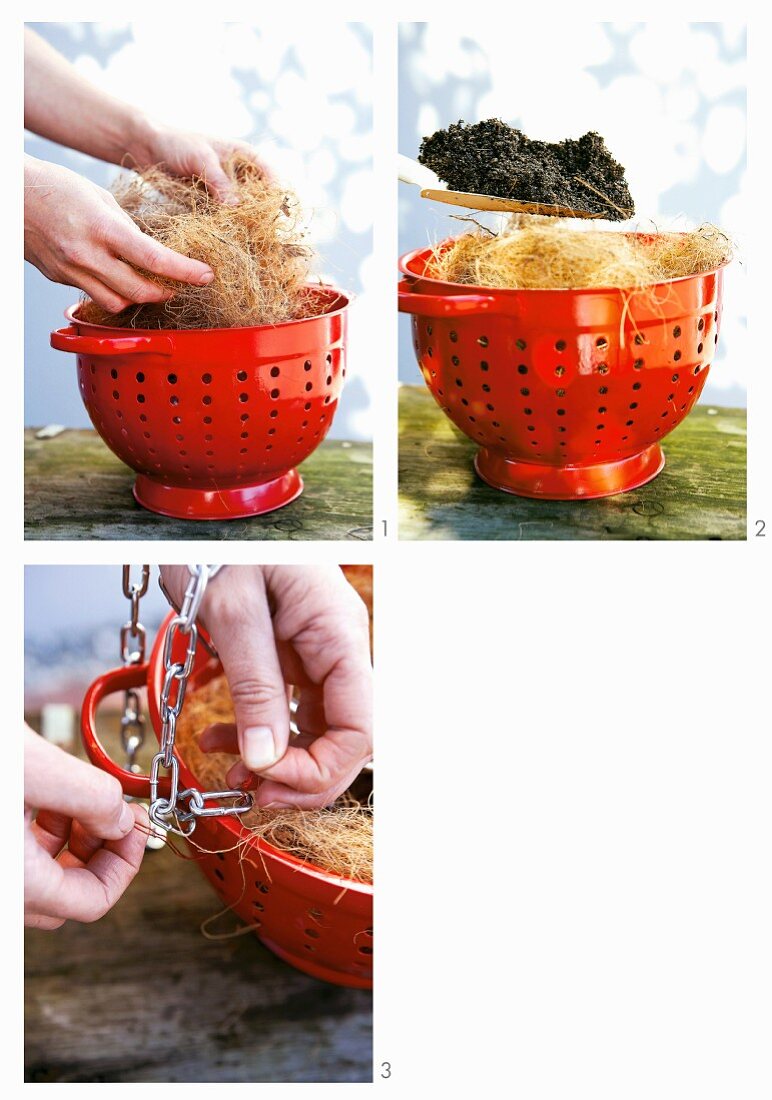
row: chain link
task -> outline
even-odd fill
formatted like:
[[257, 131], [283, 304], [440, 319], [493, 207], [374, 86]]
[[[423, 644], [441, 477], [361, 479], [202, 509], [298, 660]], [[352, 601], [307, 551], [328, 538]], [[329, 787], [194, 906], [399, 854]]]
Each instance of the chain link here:
[[[183, 836], [188, 836], [194, 831], [197, 817], [238, 815], [252, 809], [253, 799], [249, 792], [230, 790], [202, 792], [193, 787], [179, 792], [179, 765], [174, 753], [177, 722], [182, 710], [188, 680], [193, 669], [199, 636], [196, 619], [209, 582], [223, 567], [219, 565], [188, 565], [189, 579], [179, 610], [175, 607], [161, 579], [161, 589], [177, 613], [168, 626], [163, 649], [164, 678], [160, 695], [159, 708], [162, 726], [159, 752], [153, 758], [150, 775], [151, 799], [149, 814], [154, 824]], [[169, 798], [158, 797], [158, 786], [162, 767], [167, 772], [171, 788]], [[183, 660], [174, 660], [175, 646], [180, 638], [188, 639]], [[208, 802], [231, 801], [230, 805], [207, 805]]]
[[[122, 583], [124, 596], [130, 601], [130, 618], [120, 629], [120, 653], [124, 668], [144, 663], [146, 646], [146, 631], [139, 619], [140, 600], [148, 590], [150, 565], [143, 565], [139, 581], [132, 581], [130, 565], [124, 565]], [[124, 707], [120, 728], [122, 746], [126, 755], [126, 768], [137, 774], [141, 769], [136, 758], [145, 741], [146, 723], [141, 712], [138, 693], [133, 689], [128, 689], [124, 696]]]

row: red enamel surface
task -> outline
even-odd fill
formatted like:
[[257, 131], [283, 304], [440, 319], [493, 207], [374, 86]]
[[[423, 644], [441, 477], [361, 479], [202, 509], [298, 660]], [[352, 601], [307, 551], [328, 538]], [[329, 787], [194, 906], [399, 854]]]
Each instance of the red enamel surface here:
[[68, 327], [52, 334], [52, 346], [76, 353], [79, 390], [93, 425], [110, 449], [139, 475], [134, 490], [136, 499], [151, 510], [182, 518], [218, 519], [260, 514], [291, 502], [303, 488], [295, 468], [319, 446], [331, 426], [344, 381], [348, 297], [332, 287], [315, 288], [327, 312], [309, 319], [255, 328], [141, 332], [93, 325], [78, 320], [77, 306], [67, 310]]
[[639, 293], [607, 288], [584, 290], [494, 290], [440, 282], [424, 274], [432, 250], [424, 249], [404, 256], [399, 265], [406, 278], [400, 285], [400, 310], [412, 314], [415, 351], [422, 374], [436, 402], [453, 423], [480, 447], [476, 464], [480, 476], [497, 487], [524, 496], [566, 499], [608, 495], [639, 486], [659, 473], [663, 460], [657, 444], [687, 416], [705, 385], [717, 341], [721, 311], [722, 270], [667, 282]]

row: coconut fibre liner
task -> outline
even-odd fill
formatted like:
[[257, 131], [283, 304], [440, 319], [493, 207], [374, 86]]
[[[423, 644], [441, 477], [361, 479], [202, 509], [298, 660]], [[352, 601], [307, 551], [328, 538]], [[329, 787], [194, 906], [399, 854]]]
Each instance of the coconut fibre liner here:
[[297, 197], [281, 185], [264, 180], [258, 166], [236, 156], [223, 165], [238, 198], [237, 204], [224, 204], [211, 197], [202, 178], [178, 179], [156, 166], [118, 178], [112, 190], [117, 201], [141, 231], [174, 251], [208, 264], [215, 276], [211, 284], [201, 287], [173, 281], [142, 271], [150, 279], [174, 292], [167, 302], [134, 305], [112, 315], [88, 299], [80, 306], [79, 315], [86, 322], [120, 327], [180, 329], [245, 327], [272, 324], [313, 316], [321, 310], [307, 289], [314, 253], [305, 241]]
[[484, 230], [464, 235], [436, 248], [426, 269], [427, 275], [444, 281], [489, 288], [512, 289], [569, 289], [599, 287], [638, 289], [681, 277], [715, 269], [731, 259], [731, 241], [715, 226], [705, 225], [691, 232], [642, 235], [600, 230], [578, 230], [567, 228], [559, 220], [518, 215], [497, 236]]
[[[276, 848], [343, 878], [371, 883], [373, 870], [373, 816], [369, 796], [357, 794], [357, 781], [331, 807], [313, 811], [293, 809], [254, 809], [238, 818], [248, 833], [244, 844], [256, 837], [262, 838]], [[199, 745], [200, 735], [207, 726], [216, 722], [232, 723], [235, 719], [232, 702], [225, 675], [220, 675], [188, 694], [177, 727], [176, 742], [179, 753], [202, 786], [207, 789], [228, 789], [226, 774], [239, 757], [230, 754], [204, 752]]]

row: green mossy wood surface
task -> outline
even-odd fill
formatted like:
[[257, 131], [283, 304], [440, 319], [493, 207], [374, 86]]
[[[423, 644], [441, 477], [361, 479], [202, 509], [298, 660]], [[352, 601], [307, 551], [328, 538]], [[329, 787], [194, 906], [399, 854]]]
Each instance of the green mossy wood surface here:
[[68, 430], [50, 440], [37, 440], [34, 428], [25, 431], [25, 537], [29, 539], [290, 540], [368, 540], [372, 538], [372, 449], [370, 444], [326, 440], [299, 468], [305, 484], [304, 493], [292, 504], [261, 517], [224, 521], [173, 520], [147, 511], [135, 502], [131, 492], [135, 474], [111, 453], [93, 430]]
[[[180, 859], [167, 849], [147, 852], [137, 877], [112, 911], [94, 924], [67, 923], [55, 932], [25, 931], [25, 1081], [69, 1081], [368, 1082], [372, 1080], [372, 993], [316, 981], [278, 959], [251, 933], [219, 941], [206, 940], [200, 931], [201, 923], [221, 910], [220, 899], [193, 862]], [[99, 731], [108, 752], [121, 760], [117, 719], [104, 716]], [[210, 924], [210, 932], [226, 932], [241, 925], [240, 919], [227, 913]], [[144, 772], [149, 768], [155, 742], [151, 732], [138, 760]], [[27, 716], [35, 729], [38, 716]]]
[[699, 406], [662, 442], [667, 464], [658, 477], [640, 489], [605, 499], [573, 502], [556, 502], [519, 498], [489, 487], [478, 478], [472, 467], [476, 446], [453, 426], [423, 387], [404, 385], [400, 392], [400, 539], [516, 540], [521, 539], [744, 539], [746, 535], [746, 417], [743, 409], [726, 409], [708, 405]]

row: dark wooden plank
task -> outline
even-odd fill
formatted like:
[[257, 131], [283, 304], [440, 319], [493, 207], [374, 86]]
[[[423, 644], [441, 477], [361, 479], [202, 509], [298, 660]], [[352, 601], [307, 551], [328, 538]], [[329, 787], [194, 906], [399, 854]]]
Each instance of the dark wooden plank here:
[[50, 440], [35, 440], [35, 428], [25, 431], [25, 537], [29, 539], [130, 539], [327, 540], [372, 539], [372, 448], [369, 444], [326, 440], [300, 469], [306, 486], [303, 494], [293, 503], [273, 513], [252, 519], [208, 522], [175, 520], [156, 515], [137, 505], [130, 492], [135, 475], [108, 450], [93, 430], [69, 430]]
[[400, 535], [401, 539], [564, 540], [609, 539], [744, 539], [746, 535], [746, 410], [698, 406], [663, 443], [667, 464], [657, 479], [640, 489], [601, 500], [556, 502], [519, 498], [488, 487], [474, 473], [472, 463], [476, 446], [453, 426], [423, 387], [404, 385], [400, 392]]
[[[334, 986], [311, 979], [277, 959], [251, 934], [225, 941], [209, 942], [199, 932], [201, 921], [219, 910], [218, 898], [195, 866], [164, 850], [147, 853], [138, 877], [113, 911], [93, 926], [70, 923], [53, 933], [27, 931], [25, 941], [25, 1080], [30, 1081], [200, 1081], [305, 1082], [370, 1081], [372, 1077], [372, 1008], [370, 992]], [[226, 915], [217, 927], [233, 927], [236, 919]]]

